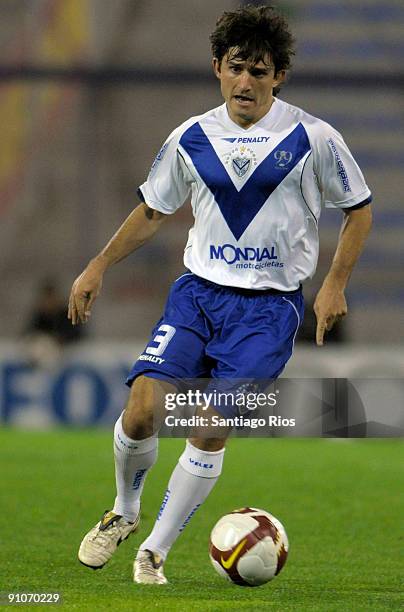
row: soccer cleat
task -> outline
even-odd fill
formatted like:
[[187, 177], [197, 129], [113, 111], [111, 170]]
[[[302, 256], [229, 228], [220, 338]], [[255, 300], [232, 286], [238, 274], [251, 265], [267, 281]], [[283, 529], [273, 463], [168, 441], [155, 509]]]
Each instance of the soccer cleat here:
[[82, 564], [94, 569], [100, 569], [107, 563], [121, 542], [127, 539], [131, 533], [136, 532], [140, 519], [140, 511], [134, 523], [126, 522], [122, 516], [110, 511], [106, 511], [97, 525], [89, 531], [82, 541], [79, 549], [78, 556], [79, 560]]
[[159, 555], [147, 549], [145, 550], [139, 550], [134, 562], [134, 582], [141, 584], [167, 584], [167, 580], [163, 572], [163, 558]]

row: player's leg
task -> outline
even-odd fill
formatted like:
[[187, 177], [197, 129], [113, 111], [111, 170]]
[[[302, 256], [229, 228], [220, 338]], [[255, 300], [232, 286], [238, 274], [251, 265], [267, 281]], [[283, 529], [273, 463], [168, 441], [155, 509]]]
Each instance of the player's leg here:
[[[168, 297], [163, 317], [156, 325], [145, 349], [136, 361], [127, 379], [127, 384], [132, 388], [125, 411], [115, 426], [114, 439], [114, 448], [116, 472], [117, 495], [113, 511], [106, 513], [100, 522], [83, 540], [79, 553], [79, 559], [91, 567], [102, 567], [116, 549], [117, 545], [129, 533], [135, 530], [137, 525], [141, 493], [147, 472], [156, 460], [157, 454], [157, 437], [153, 435], [157, 429], [156, 418], [159, 410], [164, 408], [163, 394], [168, 392], [172, 392], [176, 389], [166, 381], [197, 378], [205, 373], [205, 362], [204, 347], [209, 334], [202, 315], [195, 307], [194, 294], [197, 290], [198, 281], [191, 274], [180, 278], [173, 284]], [[123, 533], [118, 533], [121, 526], [125, 529]]]
[[[216, 360], [216, 365], [213, 371], [212, 390], [218, 385], [237, 383], [257, 379], [272, 380], [278, 376], [292, 352], [294, 340], [303, 306], [300, 291], [286, 297], [280, 294], [253, 294], [246, 292], [220, 289], [220, 295], [212, 296], [216, 299], [214, 312], [227, 320], [214, 320], [214, 327], [218, 332], [207, 345], [207, 353]], [[162, 572], [162, 564], [172, 545], [212, 489], [220, 474], [223, 460], [224, 448], [224, 439], [197, 437], [189, 441], [172, 475], [158, 516], [151, 534], [141, 545], [135, 564], [135, 582], [162, 584], [166, 582]], [[236, 407], [218, 406], [217, 410], [223, 416], [237, 416], [234, 411]]]
[[100, 568], [109, 560], [121, 542], [129, 537], [138, 527], [140, 515], [140, 498], [147, 473], [154, 464], [157, 458], [158, 440], [156, 435], [159, 425], [159, 417], [164, 393], [173, 388], [170, 384], [139, 375], [133, 384], [125, 410], [116, 422], [114, 433], [114, 451], [117, 494], [113, 510], [105, 512], [99, 523], [84, 537], [79, 550], [79, 560], [84, 564], [95, 569]]
[[[155, 523], [152, 531], [148, 538], [140, 545], [134, 566], [134, 580], [139, 583], [154, 584], [164, 584], [168, 581], [164, 577], [162, 566], [172, 546], [198, 509], [207, 498], [217, 481], [222, 470], [226, 432], [222, 437], [215, 438], [201, 437], [194, 437], [187, 440], [185, 449], [172, 473]], [[209, 413], [204, 413], [205, 418], [209, 418]], [[212, 408], [210, 414], [217, 414]]]
[[114, 433], [114, 448], [115, 470], [117, 494], [113, 510], [114, 513], [122, 516], [127, 522], [134, 522], [139, 514], [140, 506], [140, 498], [147, 473], [157, 460], [158, 448], [158, 441], [157, 434], [163, 414], [164, 398], [165, 393], [175, 391], [175, 387], [166, 382], [144, 376], [138, 376], [133, 383], [126, 407], [116, 423]]

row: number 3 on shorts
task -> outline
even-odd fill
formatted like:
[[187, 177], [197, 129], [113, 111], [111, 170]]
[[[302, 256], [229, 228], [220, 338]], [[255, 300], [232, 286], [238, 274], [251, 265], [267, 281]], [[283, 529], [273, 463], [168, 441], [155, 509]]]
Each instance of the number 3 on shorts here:
[[152, 342], [159, 345], [155, 347], [148, 346], [145, 352], [152, 355], [159, 356], [164, 352], [168, 344], [171, 340], [176, 332], [176, 328], [172, 326], [167, 324], [163, 324], [158, 328], [157, 332], [164, 332], [164, 335], [158, 334], [155, 336]]

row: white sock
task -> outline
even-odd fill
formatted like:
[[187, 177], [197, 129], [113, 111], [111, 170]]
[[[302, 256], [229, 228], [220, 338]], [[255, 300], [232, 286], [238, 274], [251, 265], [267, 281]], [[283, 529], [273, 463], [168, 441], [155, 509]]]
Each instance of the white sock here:
[[209, 494], [221, 473], [223, 460], [224, 450], [213, 452], [199, 450], [187, 441], [186, 448], [172, 474], [156, 521], [150, 536], [141, 544], [140, 550], [147, 549], [159, 554], [165, 559], [172, 545], [188, 523], [193, 515]]
[[114, 432], [114, 445], [115, 471], [117, 495], [115, 501], [113, 512], [122, 516], [129, 522], [134, 522], [139, 512], [140, 506], [140, 498], [143, 488], [147, 472], [153, 466], [157, 459], [158, 449], [158, 439], [154, 436], [141, 440], [133, 440], [127, 436], [123, 430], [122, 423], [122, 414], [115, 425]]

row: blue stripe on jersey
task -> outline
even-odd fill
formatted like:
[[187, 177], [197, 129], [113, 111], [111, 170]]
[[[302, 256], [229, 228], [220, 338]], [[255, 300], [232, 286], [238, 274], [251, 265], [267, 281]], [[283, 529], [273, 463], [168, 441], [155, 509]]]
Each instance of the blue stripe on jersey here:
[[[195, 124], [185, 131], [180, 140], [181, 145], [191, 158], [194, 165], [200, 176], [213, 195], [229, 228], [237, 240], [239, 239], [272, 193], [299, 162], [310, 149], [310, 145], [306, 131], [301, 123], [261, 162], [239, 192], [235, 187], [212, 145], [199, 123]], [[287, 153], [286, 162], [280, 158], [280, 152]], [[289, 154], [293, 154], [289, 163]]]

